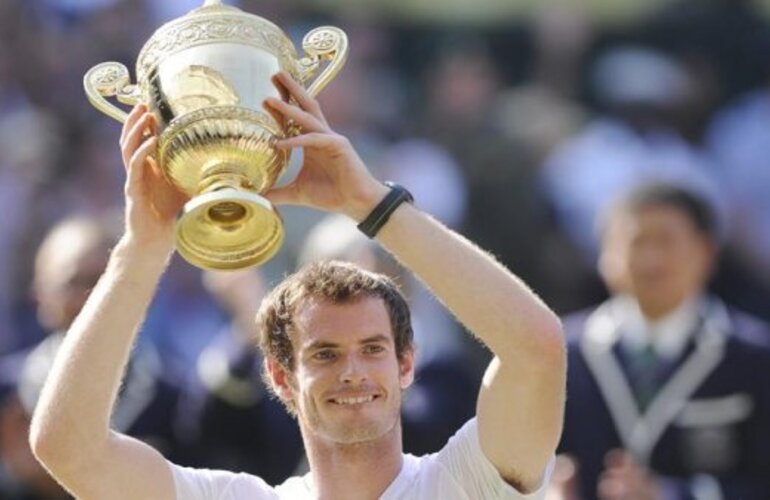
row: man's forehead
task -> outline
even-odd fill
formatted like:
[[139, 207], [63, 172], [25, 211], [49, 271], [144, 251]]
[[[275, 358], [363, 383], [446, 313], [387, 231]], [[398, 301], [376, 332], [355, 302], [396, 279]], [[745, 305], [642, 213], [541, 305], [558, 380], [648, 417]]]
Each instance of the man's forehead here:
[[106, 266], [109, 254], [109, 248], [106, 244], [89, 246], [79, 245], [72, 248], [68, 248], [60, 254], [39, 263], [36, 269], [35, 281], [41, 286], [48, 286], [52, 287], [65, 285], [74, 280], [92, 280], [94, 285]]
[[663, 203], [652, 203], [644, 205], [631, 207], [624, 207], [613, 214], [609, 220], [608, 229], [617, 231], [632, 228], [638, 228], [641, 222], [662, 218], [685, 219], [689, 220], [688, 214], [677, 206]]
[[309, 316], [347, 309], [366, 309], [371, 308], [380, 309], [375, 305], [379, 305], [383, 311], [386, 311], [384, 300], [378, 296], [370, 294], [361, 294], [361, 295], [348, 298], [342, 300], [338, 300], [318, 295], [309, 295], [301, 299], [296, 307], [295, 316]]
[[328, 339], [338, 337], [344, 339], [351, 335], [357, 337], [363, 335], [390, 334], [390, 319], [384, 302], [381, 298], [372, 296], [364, 296], [341, 302], [335, 302], [329, 299], [314, 297], [304, 300], [298, 307], [295, 314], [295, 328], [299, 342], [303, 344], [324, 338]]

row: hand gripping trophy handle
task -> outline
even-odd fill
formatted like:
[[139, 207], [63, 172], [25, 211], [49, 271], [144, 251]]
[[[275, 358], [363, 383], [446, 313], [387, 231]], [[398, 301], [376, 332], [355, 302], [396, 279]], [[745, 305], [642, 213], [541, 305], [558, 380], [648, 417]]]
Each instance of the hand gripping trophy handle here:
[[104, 62], [93, 67], [84, 75], [84, 86], [87, 97], [93, 106], [103, 113], [122, 123], [126, 121], [128, 114], [107, 100], [106, 97], [116, 96], [119, 102], [129, 105], [135, 105], [141, 101], [141, 92], [137, 85], [131, 84], [128, 70], [125, 65], [115, 62]]

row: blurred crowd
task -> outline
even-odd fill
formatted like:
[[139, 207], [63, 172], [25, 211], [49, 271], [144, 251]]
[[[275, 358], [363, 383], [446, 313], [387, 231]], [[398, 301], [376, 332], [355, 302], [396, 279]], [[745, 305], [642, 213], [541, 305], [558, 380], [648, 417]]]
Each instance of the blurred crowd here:
[[[596, 222], [619, 194], [652, 180], [685, 186], [716, 208], [714, 238], [721, 249], [712, 275], [704, 286], [727, 303], [758, 318], [770, 321], [770, 167], [770, 23], [749, 0], [672, 0], [645, 17], [622, 25], [600, 24], [573, 2], [544, 2], [530, 13], [490, 27], [392, 22], [368, 14], [365, 8], [331, 10], [283, 0], [243, 0], [230, 3], [275, 22], [297, 43], [314, 26], [333, 23], [347, 31], [352, 53], [343, 71], [319, 96], [330, 124], [351, 141], [378, 177], [407, 185], [420, 206], [497, 256], [559, 313], [566, 314], [598, 304], [615, 292], [596, 270], [602, 248]], [[66, 498], [38, 467], [26, 448], [26, 424], [55, 349], [100, 273], [120, 231], [123, 173], [118, 145], [120, 125], [89, 106], [82, 88], [82, 75], [96, 63], [113, 60], [132, 66], [142, 46], [157, 27], [201, 4], [196, 0], [5, 0], [0, 3], [0, 405], [0, 498], [37, 499]], [[476, 410], [474, 398], [488, 355], [461, 334], [460, 328], [422, 288], [345, 221], [294, 207], [280, 208], [288, 237], [278, 256], [262, 268], [234, 274], [205, 274], [175, 256], [143, 327], [113, 425], [152, 442], [179, 464], [250, 470], [274, 484], [304, 467], [301, 443], [295, 424], [261, 386], [259, 353], [253, 349], [251, 319], [266, 288], [302, 262], [329, 257], [352, 260], [397, 277], [413, 305], [419, 364], [417, 379], [404, 404], [405, 452], [423, 453], [435, 450]], [[285, 178], [296, 172], [296, 155]]]

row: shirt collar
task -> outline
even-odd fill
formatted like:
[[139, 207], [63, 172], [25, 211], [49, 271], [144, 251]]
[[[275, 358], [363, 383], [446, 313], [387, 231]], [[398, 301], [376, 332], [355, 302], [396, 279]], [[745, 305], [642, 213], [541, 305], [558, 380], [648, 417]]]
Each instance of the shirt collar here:
[[619, 325], [621, 346], [630, 350], [641, 350], [650, 344], [660, 357], [667, 359], [673, 359], [680, 355], [693, 334], [699, 320], [703, 302], [703, 296], [697, 295], [686, 300], [675, 309], [660, 319], [652, 321], [643, 315], [636, 300], [629, 296], [623, 296], [616, 298], [613, 302], [612, 313]]

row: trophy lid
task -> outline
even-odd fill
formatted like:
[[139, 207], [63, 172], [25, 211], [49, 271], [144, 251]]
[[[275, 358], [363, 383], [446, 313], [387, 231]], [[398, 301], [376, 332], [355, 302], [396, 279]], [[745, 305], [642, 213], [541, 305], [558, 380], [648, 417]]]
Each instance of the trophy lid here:
[[232, 43], [249, 45], [274, 54], [285, 61], [296, 61], [297, 55], [294, 45], [281, 29], [271, 22], [259, 16], [245, 12], [236, 7], [224, 4], [219, 0], [205, 0], [202, 6], [194, 9], [182, 17], [172, 20], [158, 28], [141, 50], [137, 59], [136, 70], [138, 82], [143, 82], [158, 64], [168, 56], [194, 46], [216, 43]]

